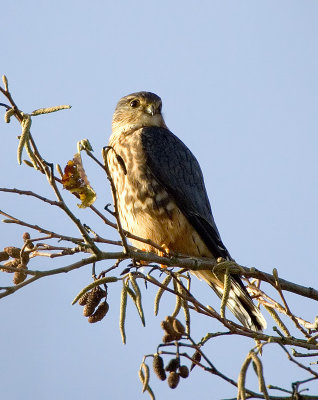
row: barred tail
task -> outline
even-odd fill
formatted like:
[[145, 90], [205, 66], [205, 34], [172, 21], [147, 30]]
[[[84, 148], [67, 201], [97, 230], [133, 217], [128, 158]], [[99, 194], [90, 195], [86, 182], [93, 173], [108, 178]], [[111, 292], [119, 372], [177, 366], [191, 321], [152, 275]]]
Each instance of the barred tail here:
[[[233, 277], [231, 281], [231, 289], [227, 305], [230, 310], [241, 323], [246, 327], [255, 331], [261, 331], [266, 328], [267, 324], [265, 319], [260, 311], [253, 302], [246, 289], [240, 280]], [[215, 277], [211, 271], [197, 271], [193, 273], [200, 279], [204, 279], [221, 299], [223, 295], [223, 283]]]

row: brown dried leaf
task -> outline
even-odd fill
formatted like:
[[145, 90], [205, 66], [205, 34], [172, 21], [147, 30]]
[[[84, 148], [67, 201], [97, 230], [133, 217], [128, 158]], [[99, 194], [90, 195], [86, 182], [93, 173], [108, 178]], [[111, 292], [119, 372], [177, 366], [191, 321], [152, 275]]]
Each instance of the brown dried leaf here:
[[77, 204], [79, 208], [85, 208], [91, 205], [95, 202], [96, 198], [96, 194], [90, 185], [85, 172], [82, 161], [80, 153], [75, 153], [73, 160], [68, 161], [63, 173], [62, 179], [63, 187], [68, 190], [78, 198], [81, 200], [81, 204]]

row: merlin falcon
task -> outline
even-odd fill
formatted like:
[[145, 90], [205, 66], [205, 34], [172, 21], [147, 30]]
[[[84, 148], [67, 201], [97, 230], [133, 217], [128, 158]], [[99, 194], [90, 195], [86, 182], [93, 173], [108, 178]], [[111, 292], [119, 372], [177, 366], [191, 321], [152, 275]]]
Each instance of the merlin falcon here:
[[[187, 146], [167, 128], [161, 112], [162, 104], [160, 97], [150, 92], [137, 92], [124, 97], [118, 103], [112, 119], [112, 129], [107, 156], [109, 168], [116, 190], [119, 216], [123, 228], [136, 236], [151, 240], [168, 251], [196, 257], [208, 257], [215, 260], [220, 257], [229, 260], [233, 260], [222, 241], [213, 217], [201, 169], [198, 162]], [[245, 327], [258, 331], [266, 328], [266, 321], [252, 300], [239, 277], [231, 275], [231, 288], [227, 306]], [[212, 271], [203, 270], [191, 272], [198, 277], [206, 281], [220, 298], [223, 293], [224, 274], [215, 275]], [[133, 246], [146, 251], [160, 252], [156, 248], [132, 239]]]

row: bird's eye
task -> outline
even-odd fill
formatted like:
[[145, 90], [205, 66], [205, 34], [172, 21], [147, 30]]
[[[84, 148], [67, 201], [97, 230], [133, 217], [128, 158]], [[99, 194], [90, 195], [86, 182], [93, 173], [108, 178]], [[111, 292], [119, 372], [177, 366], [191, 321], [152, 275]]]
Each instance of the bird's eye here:
[[140, 105], [140, 101], [136, 99], [134, 101], [133, 99], [130, 103], [130, 105], [132, 108], [136, 108]]
[[162, 110], [162, 104], [160, 104], [157, 109], [160, 114]]

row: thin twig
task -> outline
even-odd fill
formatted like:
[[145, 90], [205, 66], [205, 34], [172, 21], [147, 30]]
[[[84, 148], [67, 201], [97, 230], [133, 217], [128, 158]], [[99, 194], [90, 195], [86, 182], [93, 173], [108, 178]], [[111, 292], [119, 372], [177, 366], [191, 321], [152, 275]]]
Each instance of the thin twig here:
[[318, 373], [310, 368], [311, 367], [307, 367], [298, 361], [294, 359], [285, 347], [285, 346], [280, 343], [278, 343], [279, 345], [285, 352], [286, 353], [289, 360], [290, 361], [294, 363], [299, 367], [305, 370], [311, 374], [318, 379]]
[[83, 242], [83, 239], [81, 238], [72, 237], [63, 235], [64, 234], [59, 234], [41, 227], [37, 225], [31, 224], [30, 224], [10, 215], [1, 210], [0, 209], [0, 214], [8, 218], [8, 222], [14, 223], [37, 231], [48, 235], [53, 238], [72, 242], [77, 244]]
[[[104, 169], [107, 175], [107, 177], [110, 183], [113, 198], [114, 204], [114, 214], [116, 219], [117, 225], [117, 229], [120, 235], [122, 242], [123, 247], [126, 254], [130, 254], [130, 251], [128, 246], [126, 237], [124, 232], [122, 226], [119, 213], [118, 202], [116, 189], [110, 172], [107, 157], [108, 151], [113, 150], [111, 147], [105, 147], [107, 148], [103, 149]], [[92, 154], [88, 151], [86, 152], [93, 158]], [[94, 160], [97, 161], [95, 157], [94, 156]]]
[[0, 188], [0, 192], [15, 193], [13, 194], [24, 195], [34, 197], [38, 199], [51, 205], [58, 206], [60, 206], [60, 203], [56, 201], [51, 200], [45, 197], [31, 191], [29, 191], [13, 188], [14, 189], [4, 188]]
[[275, 274], [273, 274], [275, 279], [276, 286], [276, 290], [277, 290], [282, 300], [286, 310], [286, 315], [289, 316], [294, 323], [297, 328], [302, 332], [305, 337], [310, 338], [311, 338], [311, 335], [307, 332], [305, 330], [299, 323], [296, 318], [291, 311], [287, 303], [283, 293], [281, 287], [278, 277], [277, 271], [275, 268]]

